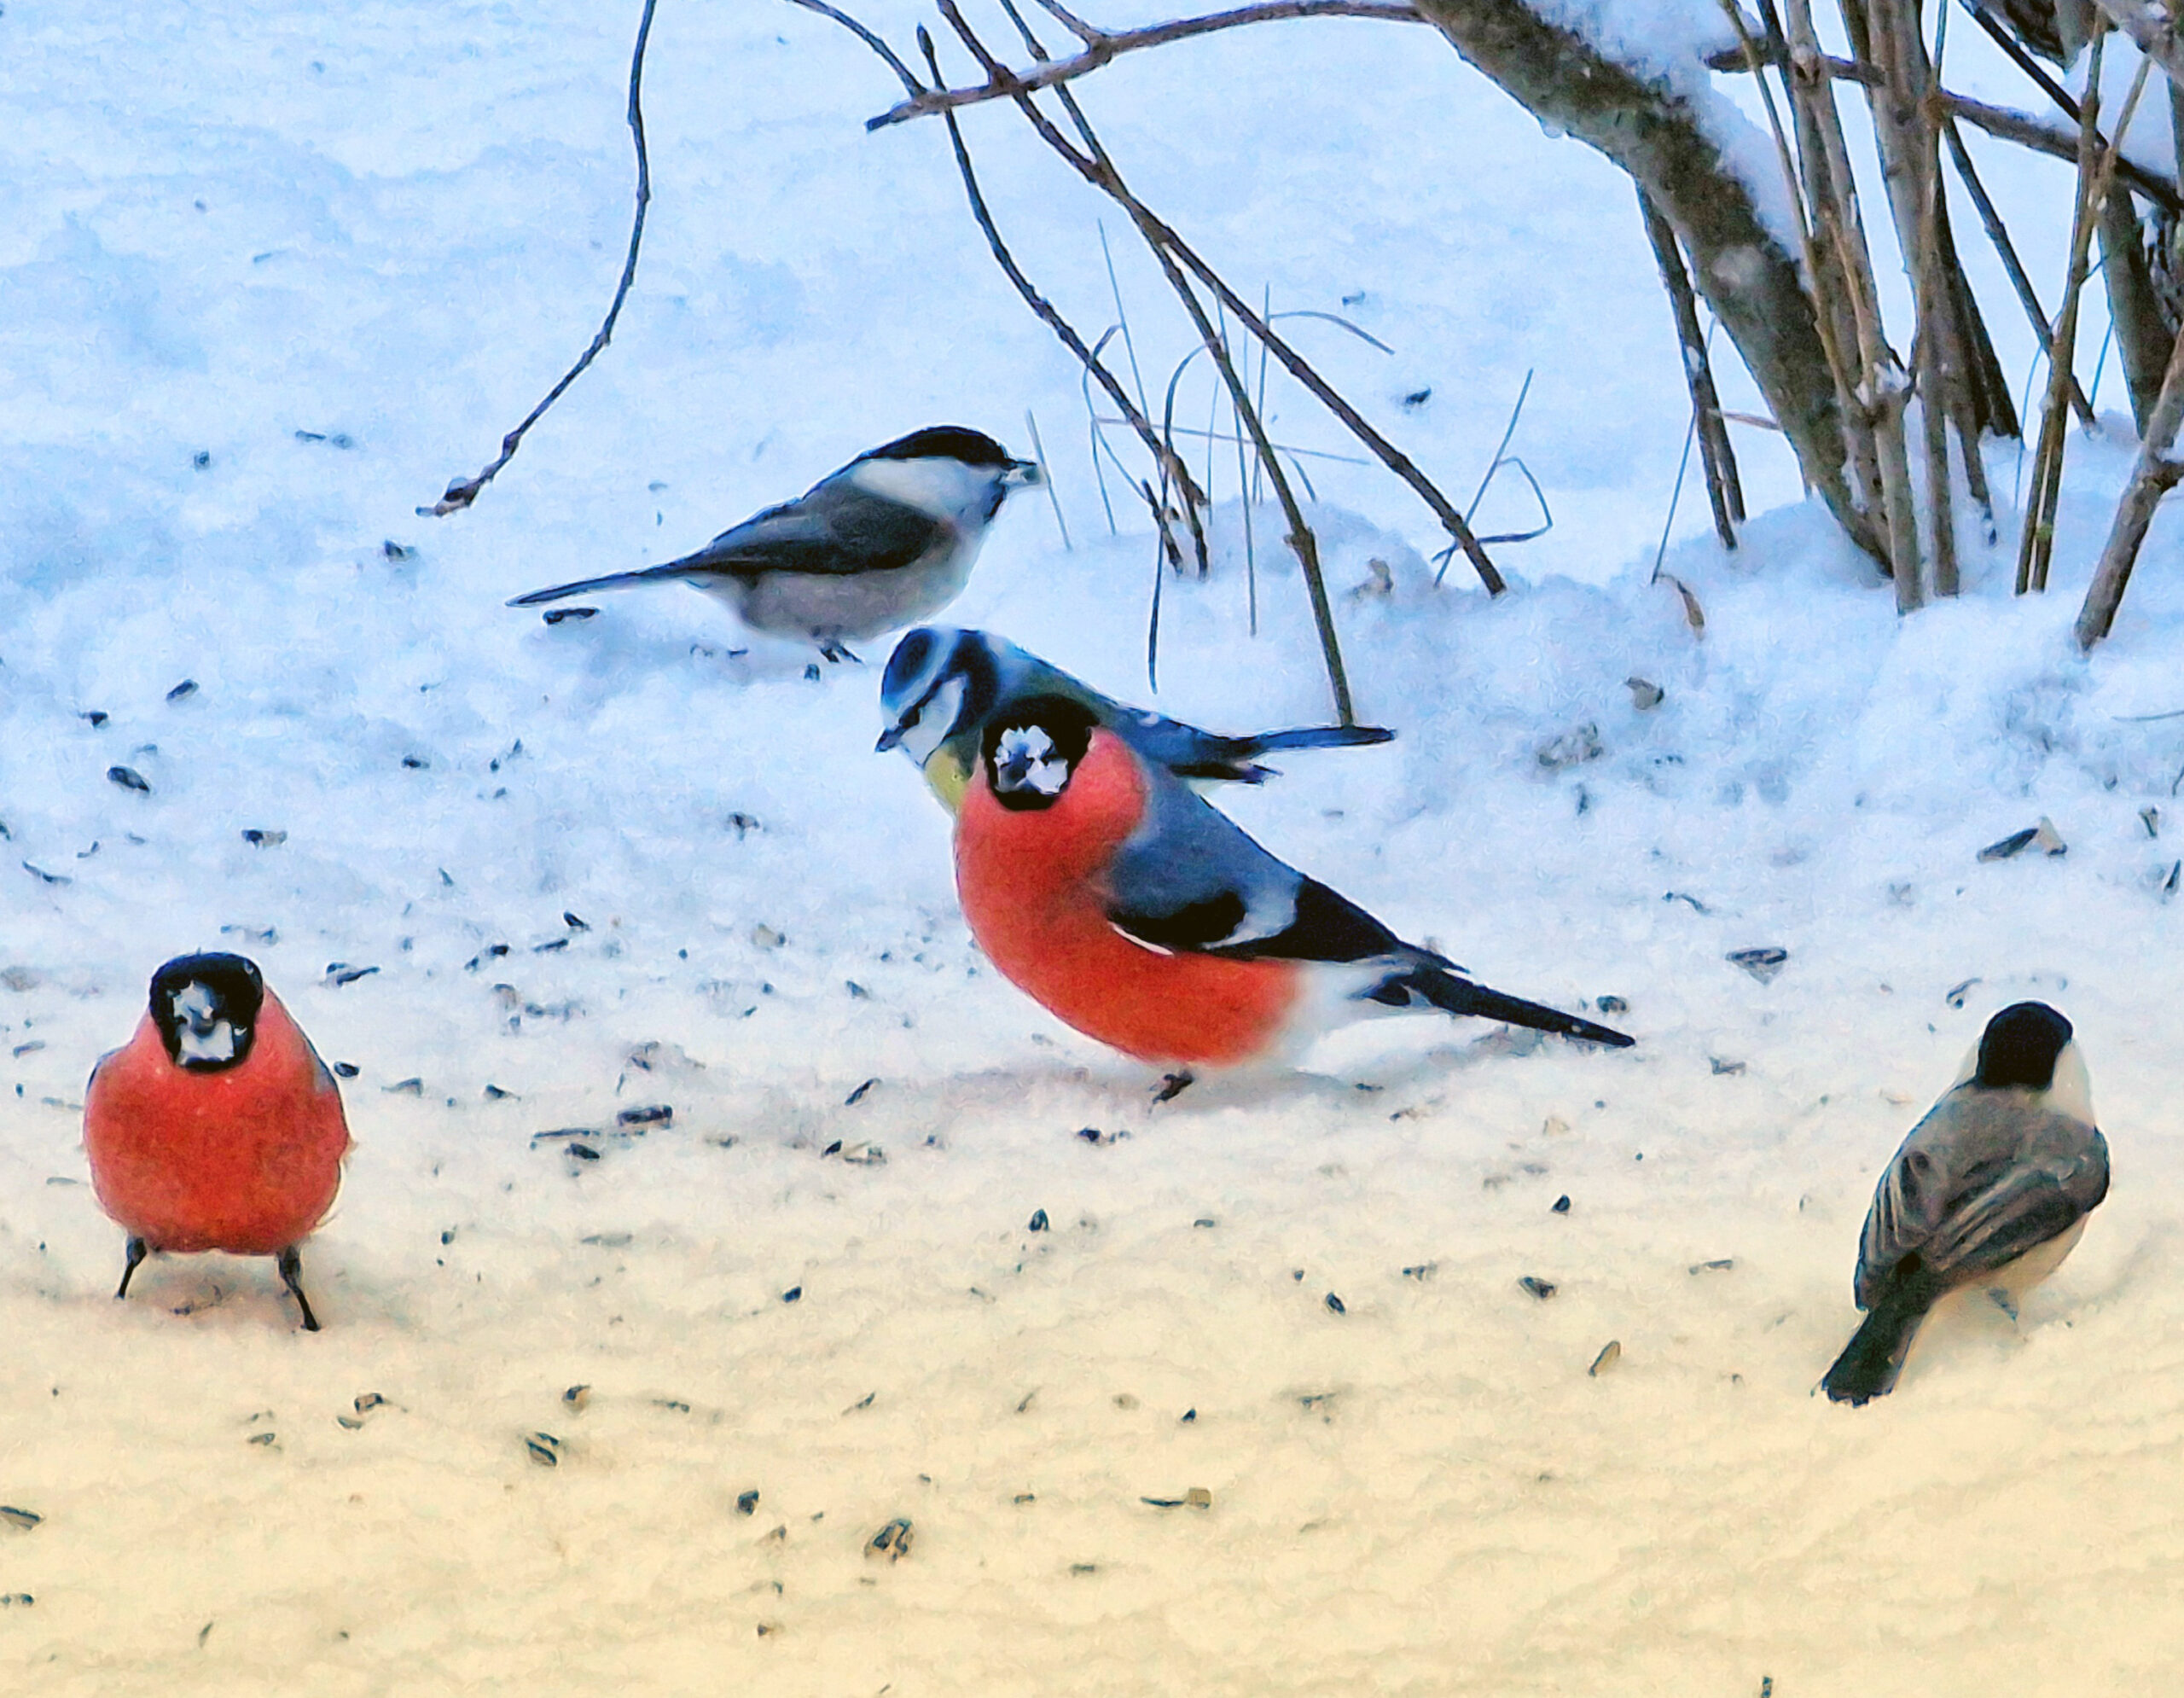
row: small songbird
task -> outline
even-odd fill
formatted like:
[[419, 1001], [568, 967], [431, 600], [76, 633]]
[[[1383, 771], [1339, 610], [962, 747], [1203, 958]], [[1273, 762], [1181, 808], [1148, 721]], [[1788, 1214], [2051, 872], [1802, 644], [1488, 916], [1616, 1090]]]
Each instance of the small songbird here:
[[2058, 1266], [2080, 1238], [2086, 1217], [2106, 1195], [2110, 1178], [2107, 1146], [2094, 1122], [2088, 1075], [2067, 1018], [2044, 1003], [2025, 1001], [1996, 1013], [1950, 1088], [1909, 1132], [1879, 1183], [1861, 1238], [1854, 1296], [1867, 1317], [1821, 1381], [1830, 1399], [1860, 1405], [1891, 1390], [1923, 1319], [1942, 1297], [1961, 1288], [1983, 1288], [1995, 1294], [2013, 1317], [2016, 1300]]
[[302, 1286], [299, 1244], [324, 1218], [335, 1196], [350, 1140], [336, 1081], [252, 962], [236, 954], [210, 953], [178, 957], [162, 965], [151, 981], [148, 1009], [128, 1044], [101, 1059], [88, 1083], [84, 1141], [100, 1205], [129, 1234], [119, 1300], [148, 1253], [217, 1251], [277, 1257], [281, 1277], [297, 1301], [306, 1331], [319, 1326]]
[[844, 643], [901, 628], [941, 609], [963, 589], [989, 525], [1011, 490], [1041, 481], [1037, 462], [1014, 459], [992, 438], [961, 426], [923, 428], [861, 455], [794, 500], [768, 509], [722, 533], [698, 551], [664, 564], [557, 585], [513, 598], [508, 606], [528, 607], [629, 584], [679, 579], [723, 600], [754, 631], [816, 643], [828, 659], [852, 658]]
[[921, 769], [932, 790], [951, 813], [956, 811], [979, 757], [980, 740], [993, 714], [1029, 697], [1045, 694], [1074, 701], [1090, 711], [1098, 724], [1127, 741], [1140, 756], [1191, 781], [1258, 783], [1274, 774], [1257, 757], [1278, 752], [1381, 744], [1394, 733], [1376, 726], [1322, 726], [1234, 736], [1212, 733], [1117, 701], [1004, 638], [976, 630], [921, 626], [902, 637], [888, 661], [880, 697], [886, 723], [877, 749], [900, 747]]
[[1625, 1034], [1475, 984], [1444, 957], [1403, 941], [1357, 905], [1277, 859], [1159, 763], [1149, 760], [1081, 701], [1052, 695], [1026, 698], [990, 718], [956, 826], [957, 889], [973, 937], [1002, 974], [1072, 1027], [1138, 1059], [1182, 1069], [1169, 1083], [1179, 1090], [1194, 1067], [1229, 1066], [1285, 1056], [1328, 1026], [1365, 1015], [1432, 1007], [1623, 1047], [1635, 1041]]

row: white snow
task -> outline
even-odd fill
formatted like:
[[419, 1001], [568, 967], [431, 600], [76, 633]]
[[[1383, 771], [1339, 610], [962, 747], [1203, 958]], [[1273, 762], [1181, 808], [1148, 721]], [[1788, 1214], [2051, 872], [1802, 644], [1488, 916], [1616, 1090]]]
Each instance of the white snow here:
[[[1967, 596], [1904, 621], [1763, 435], [1739, 434], [1756, 516], [1734, 556], [1713, 545], [1693, 472], [1664, 563], [1705, 619], [1650, 571], [1687, 417], [1676, 351], [1626, 183], [1583, 148], [1558, 145], [1424, 32], [1341, 22], [1250, 31], [1112, 65], [1083, 94], [1132, 182], [1253, 295], [1347, 317], [1397, 351], [1288, 321], [1379, 424], [1464, 500], [1536, 368], [1517, 442], [1558, 520], [1539, 543], [1498, 549], [1512, 594], [1431, 587], [1429, 518], [1377, 468], [1306, 461], [1360, 712], [1401, 732], [1385, 749], [1287, 757], [1281, 781], [1223, 802], [1270, 846], [1504, 990], [1562, 1004], [1620, 996], [1639, 1048], [1610, 1056], [1414, 1016], [1355, 1027], [1292, 1074], [1205, 1082], [1156, 1110], [1146, 1073], [1071, 1034], [982, 966], [954, 905], [945, 820], [903, 759], [875, 755], [877, 663], [823, 674], [686, 590], [624, 595], [555, 627], [501, 602], [541, 584], [667, 558], [903, 429], [960, 421], [1022, 449], [1035, 410], [1076, 548], [1035, 491], [1012, 502], [952, 618], [997, 629], [1114, 693], [1223, 730], [1317, 721], [1327, 712], [1303, 593], [1270, 504], [1251, 509], [1262, 634], [1251, 638], [1233, 448], [1217, 445], [1215, 573], [1166, 584], [1158, 696], [1142, 670], [1153, 543], [1118, 482], [1108, 536], [1073, 365], [991, 265], [935, 125], [862, 133], [896, 88], [854, 40], [792, 8], [661, 6], [646, 89], [656, 195], [642, 266], [615, 340], [466, 515], [413, 513], [480, 463], [593, 332], [626, 238], [628, 7], [11, 3], [0, 17], [0, 1502], [44, 1518], [1, 1528], [0, 1681], [10, 1693], [1707, 1693], [2158, 1689], [2165, 1677], [2184, 1436], [2175, 867], [2184, 846], [2184, 549], [2159, 521], [2111, 643], [2081, 661], [2068, 625], [2131, 456], [2128, 426], [2073, 442], [2053, 592], [2010, 597], [2014, 454], [1992, 453], [2004, 542], [1969, 550]], [[96, 1211], [78, 1142], [84, 1073], [130, 1031], [161, 959], [216, 946], [249, 952], [347, 1083], [356, 1156], [304, 1269], [326, 1331], [300, 1335], [270, 1262], [154, 1261], [117, 1306], [122, 1235]], [[1996, 1006], [2049, 997], [2078, 1024], [2117, 1176], [2072, 1260], [2023, 1310], [1939, 1320], [1894, 1397], [1854, 1412], [1809, 1395], [1850, 1330], [1856, 1236], [1878, 1169]], [[1154, 405], [1191, 340], [1125, 229], [991, 108], [965, 125], [1018, 257], [1090, 337], [1112, 321], [1096, 222], [1104, 217]], [[1276, 374], [1279, 439], [1352, 452]], [[1981, 864], [1978, 849], [2047, 815], [2070, 852]], [[2063, 195], [2064, 169], [1993, 156], [2003, 196]], [[1529, 504], [1505, 472], [1479, 522], [1521, 529]], [[1764, 984], [1723, 957], [1770, 945], [1789, 958]], [[2024, 333], [1997, 291], [1993, 328], [2017, 374]], [[864, 1549], [897, 1516], [914, 1529], [900, 1561]], [[1179, 391], [1204, 426], [1204, 362]], [[914, 11], [866, 9], [900, 44]]]

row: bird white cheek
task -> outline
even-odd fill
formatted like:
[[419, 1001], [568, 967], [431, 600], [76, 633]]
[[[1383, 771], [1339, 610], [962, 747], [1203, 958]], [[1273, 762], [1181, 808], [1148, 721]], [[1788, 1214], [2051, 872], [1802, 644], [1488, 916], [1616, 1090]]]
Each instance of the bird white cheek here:
[[944, 457], [911, 460], [874, 460], [859, 462], [846, 474], [857, 488], [977, 533], [983, 526], [994, 499], [996, 474], [989, 468], [971, 467]]
[[236, 1038], [233, 1028], [226, 1021], [215, 1021], [207, 1032], [200, 1035], [187, 1024], [183, 1025], [177, 1032], [179, 1059], [183, 1063], [226, 1063], [234, 1061], [236, 1051]]

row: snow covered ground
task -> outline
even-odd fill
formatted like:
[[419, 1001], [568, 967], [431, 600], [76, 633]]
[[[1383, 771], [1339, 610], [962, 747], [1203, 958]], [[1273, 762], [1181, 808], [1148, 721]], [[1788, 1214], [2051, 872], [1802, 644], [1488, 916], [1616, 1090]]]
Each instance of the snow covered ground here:
[[[1548, 491], [1555, 531], [1501, 554], [1513, 593], [1431, 587], [1426, 515], [1371, 468], [1309, 461], [1361, 711], [1401, 730], [1385, 750], [1291, 758], [1283, 780], [1228, 804], [1273, 846], [1507, 990], [1565, 1005], [1620, 996], [1639, 1048], [1612, 1056], [1413, 1019], [1344, 1033], [1295, 1075], [1210, 1082], [1154, 1110], [1146, 1073], [1071, 1034], [981, 967], [953, 904], [945, 821], [904, 762], [874, 755], [875, 673], [750, 642], [709, 601], [665, 590], [549, 629], [508, 595], [679, 552], [893, 433], [943, 419], [1046, 442], [1073, 549], [1036, 496], [1011, 507], [954, 613], [1138, 699], [1153, 547], [1136, 515], [1108, 536], [1073, 364], [1012, 295], [967, 218], [939, 129], [859, 130], [897, 90], [848, 36], [786, 5], [661, 6], [646, 90], [658, 198], [618, 338], [468, 515], [413, 513], [482, 460], [590, 334], [621, 259], [630, 175], [620, 108], [634, 7], [13, 3], [0, 21], [0, 1501], [44, 1518], [0, 1528], [0, 1683], [35, 1693], [1758, 1693], [2158, 1690], [2169, 1662], [2184, 1440], [2176, 873], [2184, 843], [2184, 548], [2159, 524], [2111, 644], [2082, 663], [2067, 627], [2131, 446], [2077, 439], [2053, 596], [2013, 602], [2004, 550], [1974, 555], [1966, 597], [1901, 624], [1763, 436], [1740, 438], [1757, 518], [1729, 557], [1687, 489], [1666, 561], [1705, 616], [1648, 576], [1685, 429], [1674, 346], [1625, 183], [1579, 146], [1554, 141], [1421, 30], [1335, 22], [1229, 36], [1111, 66], [1084, 96], [1141, 191], [1276, 307], [1343, 312], [1397, 352], [1297, 320], [1334, 376], [1461, 499], [1536, 369], [1516, 446]], [[247, 950], [350, 1082], [356, 1152], [337, 1212], [305, 1251], [323, 1334], [296, 1333], [269, 1264], [157, 1262], [116, 1306], [121, 1242], [84, 1183], [78, 1108], [89, 1063], [128, 1034], [158, 962], [199, 946]], [[1877, 1169], [1996, 1006], [2037, 994], [2077, 1021], [2117, 1174], [2076, 1257], [2024, 1311], [1937, 1323], [1896, 1397], [1853, 1412], [1809, 1394], [1850, 1326], [1854, 1239]], [[1263, 633], [1246, 634], [1242, 508], [1222, 471], [1214, 577], [1167, 585], [1160, 706], [1225, 730], [1325, 715], [1301, 587], [1253, 511]], [[1090, 335], [1111, 321], [1096, 206], [992, 108], [966, 125], [1019, 257]], [[1188, 334], [1108, 218], [1139, 354], [1157, 395]], [[2070, 852], [1981, 864], [1978, 848], [2047, 815]], [[2028, 210], [2059, 178], [1987, 153], [2005, 202]], [[1281, 439], [1350, 451], [1276, 380]], [[1528, 507], [1505, 475], [1480, 522], [1519, 529]], [[1763, 984], [1723, 957], [1770, 945], [1788, 961]], [[1993, 328], [2018, 372], [2025, 334], [1997, 291]], [[894, 1517], [914, 1528], [899, 1562], [864, 1547]]]

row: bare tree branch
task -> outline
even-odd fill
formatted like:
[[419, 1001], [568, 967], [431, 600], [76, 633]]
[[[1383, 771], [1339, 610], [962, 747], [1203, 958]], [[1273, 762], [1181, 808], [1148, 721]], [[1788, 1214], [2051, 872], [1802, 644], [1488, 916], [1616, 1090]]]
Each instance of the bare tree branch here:
[[2179, 337], [2172, 352], [2158, 396], [2145, 432], [2132, 480], [2118, 506], [2111, 529], [2074, 629], [2081, 649], [2089, 650], [2109, 633], [2155, 510], [2164, 495], [2184, 477], [2184, 465], [2170, 456], [2181, 422], [2184, 424], [2184, 337]]
[[645, 0], [630, 71], [627, 121], [632, 133], [637, 165], [635, 216], [621, 277], [601, 328], [582, 356], [514, 429], [503, 437], [499, 455], [475, 476], [451, 482], [439, 502], [415, 509], [420, 516], [442, 516], [467, 509], [514, 456], [526, 434], [588, 367], [609, 342], [616, 322], [634, 279], [650, 195], [649, 174], [640, 96], [642, 66], [657, 0]]
[[[2065, 130], [2017, 110], [1992, 105], [1942, 89], [1932, 96], [1948, 113], [1997, 137], [2073, 164], [2079, 155], [2076, 130]], [[2118, 160], [2115, 175], [2140, 195], [2173, 212], [2184, 212], [2184, 197], [2176, 183], [2128, 160]], [[1831, 79], [1877, 86], [1881, 74], [1873, 67], [1831, 55], [1821, 55], [1815, 66]], [[1715, 72], [1743, 73], [1751, 68], [1740, 51], [1734, 49], [1709, 55], [1705, 63]], [[1773, 67], [1785, 63], [1787, 56], [1776, 49], [1762, 47], [1761, 62]], [[2077, 122], [2077, 103], [2068, 104], [2073, 125]]]
[[1348, 17], [1418, 23], [1427, 21], [1408, 0], [1261, 0], [1233, 10], [1111, 33], [1099, 31], [1057, 12], [1086, 44], [1084, 51], [1067, 59], [1045, 61], [1035, 69], [992, 77], [985, 84], [960, 89], [938, 89], [917, 94], [866, 122], [869, 131], [921, 117], [1060, 84], [1101, 68], [1118, 55], [1249, 24], [1316, 17]]
[[[1120, 382], [1023, 272], [1001, 236], [985, 201], [956, 119], [951, 112], [943, 114], [973, 213], [999, 265], [1035, 315], [1046, 323], [1113, 400], [1165, 474], [1180, 491], [1201, 568], [1208, 557], [1199, 512], [1208, 503], [1182, 462], [1164, 441], [1141, 409], [1134, 404]], [[1171, 559], [1180, 555], [1166, 530], [1166, 515], [1158, 499], [1150, 502], [1154, 524], [1162, 532]], [[921, 29], [920, 43], [938, 78], [938, 63], [932, 60], [930, 36]]]

